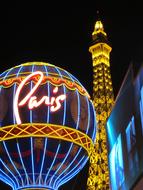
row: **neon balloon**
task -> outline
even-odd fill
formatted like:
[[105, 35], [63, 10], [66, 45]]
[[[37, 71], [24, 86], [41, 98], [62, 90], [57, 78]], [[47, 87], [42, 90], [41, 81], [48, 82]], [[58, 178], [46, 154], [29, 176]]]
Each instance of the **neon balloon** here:
[[96, 118], [94, 106], [87, 91], [78, 80], [71, 74], [69, 72], [48, 63], [34, 62], [28, 62], [7, 70], [0, 75], [0, 180], [10, 185], [13, 190], [34, 190], [57, 190], [64, 184], [74, 177], [86, 164], [94, 148], [94, 144], [96, 135]]

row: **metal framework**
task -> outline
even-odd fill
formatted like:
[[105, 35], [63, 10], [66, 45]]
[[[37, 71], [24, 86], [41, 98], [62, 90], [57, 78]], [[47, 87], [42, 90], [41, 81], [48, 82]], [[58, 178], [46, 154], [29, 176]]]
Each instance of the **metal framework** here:
[[97, 21], [95, 25], [94, 31], [92, 34], [93, 42], [89, 49], [90, 53], [92, 54], [93, 70], [93, 101], [95, 108], [96, 112], [97, 126], [97, 132], [95, 146], [94, 150], [90, 158], [89, 176], [87, 182], [87, 190], [106, 190], [110, 189], [109, 176], [108, 161], [107, 148], [106, 131], [105, 127], [107, 119], [110, 113], [114, 103], [114, 99], [110, 69], [110, 64], [109, 60], [111, 49], [107, 40], [107, 35], [104, 31], [103, 25], [101, 21]]

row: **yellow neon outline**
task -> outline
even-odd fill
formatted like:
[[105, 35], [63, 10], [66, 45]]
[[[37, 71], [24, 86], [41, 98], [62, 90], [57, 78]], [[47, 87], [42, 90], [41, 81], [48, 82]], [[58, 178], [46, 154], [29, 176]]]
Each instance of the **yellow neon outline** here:
[[[47, 79], [44, 83], [43, 81], [41, 85], [43, 85], [47, 83], [47, 81], [51, 84], [55, 86], [62, 86], [64, 84], [69, 90], [73, 90], [73, 91], [77, 89], [80, 94], [88, 97], [89, 99], [90, 97], [90, 96], [86, 90], [81, 86], [77, 83], [70, 80], [70, 84], [71, 83], [75, 84], [73, 88], [69, 87], [68, 85], [68, 80], [66, 80], [67, 82], [64, 82], [64, 80], [60, 83], [62, 84], [55, 84], [54, 82]], [[2, 83], [6, 81], [7, 81], [11, 80], [10, 81], [21, 78], [22, 79], [23, 79], [27, 76], [21, 76], [23, 77], [12, 78], [4, 80], [5, 81], [0, 81], [0, 83], [3, 82]], [[10, 84], [10, 85], [6, 86], [0, 85], [4, 88], [8, 88], [14, 85], [15, 84], [19, 84], [19, 83], [15, 81], [15, 82]], [[58, 78], [49, 76], [44, 76], [44, 78], [50, 77], [49, 78], [61, 79], [62, 78]], [[78, 89], [83, 89], [84, 93], [81, 93], [83, 92]], [[28, 81], [27, 85], [29, 83]]]
[[[47, 75], [53, 77], [58, 76], [59, 78], [59, 74], [55, 73], [48, 72], [49, 75]], [[28, 75], [32, 73], [33, 72], [21, 72], [20, 74], [21, 77], [25, 77], [26, 76], [21, 76], [22, 75], [27, 75], [28, 73]], [[8, 75], [7, 78], [8, 79], [10, 79], [14, 76], [16, 76], [16, 74], [10, 74], [12, 75]], [[71, 81], [71, 78], [68, 77], [64, 75], [62, 75], [62, 77]], [[0, 81], [3, 80], [4, 77], [2, 77], [1, 76]], [[47, 73], [45, 72], [41, 72], [45, 74]], [[7, 71], [8, 71], [8, 70], [7, 69]], [[77, 78], [77, 80], [78, 80], [78, 79]]]
[[[3, 141], [4, 141], [17, 138], [34, 137], [45, 137], [49, 138], [58, 139], [70, 142], [72, 142], [84, 148], [87, 152], [89, 156], [90, 156], [94, 148], [94, 143], [93, 143], [91, 138], [87, 135], [82, 132], [72, 128], [65, 126], [52, 124], [46, 123], [23, 123], [25, 124], [17, 125], [13, 125], [2, 127], [0, 129], [0, 142]], [[81, 140], [84, 139], [84, 142]], [[34, 131], [31, 131], [33, 130], [34, 128]], [[31, 128], [32, 130], [30, 131]], [[39, 127], [40, 125], [40, 129]], [[47, 131], [46, 129], [47, 127]]]

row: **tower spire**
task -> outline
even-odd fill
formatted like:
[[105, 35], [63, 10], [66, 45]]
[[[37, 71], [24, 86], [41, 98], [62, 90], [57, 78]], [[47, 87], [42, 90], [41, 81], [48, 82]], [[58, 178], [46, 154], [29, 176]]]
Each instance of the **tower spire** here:
[[105, 36], [108, 35], [104, 32], [104, 28], [102, 23], [100, 20], [96, 21], [93, 33], [92, 34], [94, 40], [94, 36], [95, 36], [100, 33], [101, 33]]
[[106, 122], [113, 106], [114, 100], [113, 90], [112, 85], [110, 70], [110, 53], [112, 49], [108, 41], [106, 32], [104, 31], [104, 27], [102, 22], [100, 21], [102, 20], [97, 20], [95, 24], [93, 33], [92, 34], [92, 43], [90, 47], [89, 46], [89, 51], [92, 55], [93, 71], [93, 101], [95, 108], [96, 112], [97, 128], [97, 132], [95, 146], [95, 150], [91, 156], [90, 160], [89, 175], [87, 183], [87, 189], [90, 190], [109, 190], [109, 177], [108, 162], [107, 147], [106, 132], [105, 125], [106, 127]]
[[99, 10], [97, 10], [97, 20], [94, 26], [94, 30], [92, 34], [93, 41], [94, 39], [96, 36], [96, 35], [101, 33], [102, 34], [105, 36], [107, 36], [106, 32], [104, 31], [104, 27], [101, 21], [100, 14], [99, 15]]

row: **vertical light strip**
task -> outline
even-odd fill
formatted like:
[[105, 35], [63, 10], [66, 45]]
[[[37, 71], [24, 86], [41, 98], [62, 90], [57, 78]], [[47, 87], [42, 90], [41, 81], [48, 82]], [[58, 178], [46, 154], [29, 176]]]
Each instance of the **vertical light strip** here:
[[[78, 100], [78, 117], [76, 127], [77, 130], [79, 126], [80, 112], [80, 103], [78, 91], [76, 88], [76, 92]], [[71, 74], [66, 71], [65, 71], [72, 81], [75, 82], [72, 77], [73, 77]]]
[[88, 122], [86, 132], [87, 136], [88, 134], [88, 133], [90, 125], [90, 109], [88, 97], [86, 97], [86, 100], [88, 108], [88, 117], [87, 115], [88, 119]]
[[[86, 134], [88, 134], [89, 128], [90, 127], [90, 105], [89, 105], [89, 100], [87, 96], [86, 99], [88, 105], [88, 125], [87, 126]], [[73, 82], [78, 81], [80, 85], [82, 86], [82, 88], [84, 88], [83, 85], [71, 74], [69, 72], [65, 71], [70, 78]], [[93, 132], [92, 141], [95, 138], [95, 133], [96, 131], [95, 130], [96, 129], [96, 125], [94, 126], [94, 132]], [[94, 109], [92, 105], [92, 109]], [[95, 116], [95, 112], [94, 112], [94, 116]], [[73, 79], [75, 79], [73, 80]], [[74, 80], [76, 80], [74, 81]], [[94, 110], [93, 111], [94, 111]], [[95, 123], [95, 122], [94, 123]]]
[[[49, 123], [49, 114], [50, 110], [49, 106], [47, 106], [47, 123]], [[48, 97], [50, 97], [50, 90], [49, 81], [47, 84]], [[46, 73], [46, 76], [48, 76], [48, 71], [46, 66], [44, 65]]]
[[63, 180], [60, 181], [62, 182], [57, 185], [60, 186], [68, 181], [72, 178], [77, 174], [79, 173], [86, 163], [88, 159], [87, 157], [83, 163], [83, 161], [85, 157], [86, 156], [83, 156], [75, 167], [73, 168], [72, 169], [70, 172], [71, 175]]
[[17, 147], [19, 155], [20, 160], [24, 171], [26, 176], [27, 184], [29, 185], [28, 175], [25, 167], [23, 161], [21, 154], [20, 147], [19, 148], [19, 143], [17, 141]]
[[78, 163], [79, 164], [74, 165], [76, 166], [74, 167], [69, 171], [68, 176], [67, 174], [65, 178], [65, 176], [62, 177], [57, 185], [58, 187], [65, 183], [75, 176], [82, 168], [83, 166], [82, 165], [86, 163], [87, 162], [87, 158], [85, 162], [83, 162], [83, 164], [81, 164], [83, 160], [85, 157], [86, 156], [83, 156]]
[[62, 170], [64, 171], [59, 175], [55, 181], [54, 185], [55, 183], [55, 186], [57, 186], [56, 183], [58, 183], [59, 180], [57, 180], [63, 178], [60, 176], [64, 175], [64, 177], [65, 177], [64, 173], [66, 173], [66, 177], [68, 174], [66, 172], [71, 166], [77, 158], [79, 154], [81, 151], [82, 147], [80, 147], [79, 151], [77, 153], [74, 158], [70, 163], [65, 169], [66, 170]]
[[[56, 174], [61, 168], [64, 164], [65, 163], [66, 163], [67, 158], [68, 158], [70, 153], [73, 146], [73, 143], [71, 143], [69, 150], [66, 155], [64, 159], [57, 169], [55, 173], [52, 177], [50, 183], [51, 185], [53, 177], [56, 175]], [[56, 180], [54, 181], [52, 186], [55, 187]]]
[[[80, 166], [79, 168], [80, 164], [84, 158], [86, 156], [83, 156], [80, 161], [77, 162], [79, 163], [75, 165], [68, 173], [69, 174], [67, 174], [61, 178], [60, 179], [57, 185], [58, 187], [65, 183], [72, 178], [77, 174], [80, 169], [81, 171], [81, 167]], [[78, 170], [75, 169], [78, 168]]]
[[[59, 166], [54, 174], [50, 180], [49, 186], [50, 184], [50, 187], [53, 182], [53, 185], [52, 186], [56, 185], [55, 184], [55, 182], [53, 180], [54, 177], [58, 172], [66, 161], [69, 156], [70, 153], [73, 145], [73, 143], [71, 143], [70, 147], [64, 159]], [[65, 99], [64, 106], [64, 113], [62, 125], [64, 126], [65, 125], [66, 111], [66, 101]], [[61, 74], [60, 70], [55, 67], [55, 68], [59, 74], [62, 79], [62, 74]], [[66, 96], [66, 89], [64, 85], [63, 86], [64, 93]]]
[[65, 71], [71, 80], [73, 83], [74, 81], [72, 77], [71, 77], [70, 73], [68, 73], [65, 69]]
[[[42, 160], [41, 167], [39, 175], [39, 184], [40, 186], [40, 182], [42, 181], [41, 177], [42, 179], [42, 173], [44, 164], [45, 158], [47, 147], [47, 142], [48, 142], [47, 138], [45, 138], [44, 147]], [[47, 123], [49, 123], [49, 105], [47, 108]], [[49, 83], [49, 81], [47, 84], [48, 98], [50, 95]], [[44, 65], [45, 70], [46, 72], [46, 76], [48, 76], [48, 71], [46, 66]]]
[[80, 100], [78, 90], [76, 89], [77, 98], [78, 102], [78, 113], [76, 114], [78, 114], [76, 127], [77, 131], [79, 127], [80, 113]]
[[33, 139], [34, 138], [30, 137], [31, 151], [31, 156], [32, 168], [32, 172], [33, 180], [33, 184], [35, 184], [35, 174], [34, 163], [33, 150]]
[[[69, 72], [65, 71], [72, 80], [74, 82], [78, 81], [79, 84], [82, 86], [83, 89], [85, 89], [83, 86], [79, 81], [78, 79], [77, 79], [71, 74]], [[95, 139], [95, 135], [96, 135], [96, 122], [94, 122], [94, 132], [93, 131], [92, 140], [94, 140]], [[88, 100], [88, 97], [86, 97], [86, 99], [88, 104], [88, 112], [90, 115], [89, 100]], [[86, 134], [87, 134], [90, 126], [89, 126], [89, 119], [90, 119], [90, 116], [88, 116], [88, 130], [86, 131]], [[94, 111], [93, 105], [92, 108], [94, 113], [94, 118], [97, 118], [95, 117], [95, 112]], [[74, 78], [72, 79], [72, 78]], [[75, 79], [73, 80], [73, 79]], [[75, 81], [74, 81], [75, 80]]]
[[40, 182], [42, 181], [42, 172], [45, 159], [45, 157], [47, 146], [47, 138], [45, 138], [44, 148], [42, 160], [40, 172], [39, 177], [39, 184], [40, 186]]
[[94, 119], [95, 121], [93, 122], [94, 124], [94, 128], [93, 126], [94, 132], [93, 130], [92, 140], [95, 141], [96, 131], [96, 117], [95, 109], [91, 101], [91, 105], [93, 110], [94, 115]]
[[[80, 102], [78, 90], [76, 88], [76, 92], [78, 101], [78, 115], [77, 120], [76, 129], [78, 130], [79, 125], [80, 113]], [[66, 71], [65, 71], [72, 81], [75, 82], [73, 79], [74, 78], [71, 74]]]
[[11, 158], [11, 157], [7, 148], [5, 141], [3, 141], [3, 144], [6, 152], [9, 159], [9, 160], [17, 173], [19, 176], [21, 180], [22, 185], [24, 185], [24, 183], [20, 173], [19, 172], [16, 166]]
[[59, 143], [54, 157], [53, 162], [52, 162], [47, 174], [46, 173], [45, 181], [44, 182], [46, 186], [46, 181], [51, 170], [54, 164], [56, 159], [61, 145]]
[[[13, 101], [14, 103], [14, 98], [16, 90], [16, 88], [17, 84], [15, 82], [14, 86], [13, 95]], [[13, 124], [16, 124], [16, 120], [14, 112], [13, 113]], [[16, 75], [17, 78], [19, 74], [23, 67], [24, 66], [21, 66]], [[14, 109], [13, 108], [13, 110], [14, 110]]]
[[[64, 102], [64, 107], [63, 120], [62, 125], [64, 126], [65, 125], [66, 111], [66, 106], [67, 102], [66, 104], [66, 98]], [[55, 68], [57, 71], [61, 79], [63, 78], [61, 73], [59, 69], [55, 67]], [[65, 96], [66, 94], [66, 89], [64, 85], [62, 85], [64, 93]]]
[[[5, 173], [0, 169], [0, 171], [2, 174], [0, 174], [0, 180], [1, 180], [15, 189], [16, 189], [16, 187], [14, 181]], [[3, 174], [3, 175], [2, 175]], [[5, 176], [5, 177], [4, 176]], [[8, 179], [9, 179], [9, 180]]]
[[[33, 183], [34, 185], [35, 183], [35, 175], [34, 162], [34, 158], [33, 153], [34, 155], [33, 148], [33, 137], [30, 137], [31, 151], [31, 155], [32, 169]], [[30, 123], [34, 122], [33, 121], [32, 116], [32, 110], [30, 110]], [[34, 71], [34, 65], [32, 65], [32, 74]], [[31, 90], [32, 88], [32, 81], [31, 83]]]
[[[2, 160], [1, 158], [0, 160], [2, 164], [13, 177], [15, 180], [18, 188], [20, 185], [17, 179], [13, 173], [11, 171]], [[12, 180], [12, 179], [11, 178], [11, 180]], [[15, 182], [14, 183], [15, 185]]]

